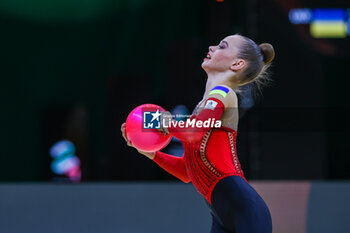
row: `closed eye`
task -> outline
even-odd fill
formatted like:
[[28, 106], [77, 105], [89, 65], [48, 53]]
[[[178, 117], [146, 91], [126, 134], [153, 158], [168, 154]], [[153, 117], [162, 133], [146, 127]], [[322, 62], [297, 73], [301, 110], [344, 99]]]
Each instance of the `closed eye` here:
[[224, 48], [228, 47], [228, 45], [227, 41], [221, 41], [221, 42], [219, 46], [220, 49], [224, 49]]

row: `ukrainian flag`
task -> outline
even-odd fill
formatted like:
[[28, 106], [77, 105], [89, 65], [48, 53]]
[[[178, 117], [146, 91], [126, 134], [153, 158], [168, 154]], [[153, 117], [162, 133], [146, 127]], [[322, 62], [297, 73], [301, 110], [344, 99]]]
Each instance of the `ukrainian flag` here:
[[224, 98], [226, 97], [228, 92], [229, 92], [229, 89], [223, 86], [217, 86], [212, 89], [211, 90], [209, 93], [209, 95], [215, 94], [219, 94], [220, 95]]
[[347, 36], [346, 15], [344, 9], [314, 9], [313, 16], [313, 20], [310, 26], [310, 32], [313, 37], [318, 38], [343, 38]]

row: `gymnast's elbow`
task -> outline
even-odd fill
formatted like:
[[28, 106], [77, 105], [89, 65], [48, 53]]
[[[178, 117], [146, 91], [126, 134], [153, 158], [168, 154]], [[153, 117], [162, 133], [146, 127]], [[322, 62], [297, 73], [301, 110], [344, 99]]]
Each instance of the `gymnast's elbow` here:
[[186, 183], [190, 183], [191, 181], [192, 180], [188, 177], [182, 179], [181, 178], [182, 182]]

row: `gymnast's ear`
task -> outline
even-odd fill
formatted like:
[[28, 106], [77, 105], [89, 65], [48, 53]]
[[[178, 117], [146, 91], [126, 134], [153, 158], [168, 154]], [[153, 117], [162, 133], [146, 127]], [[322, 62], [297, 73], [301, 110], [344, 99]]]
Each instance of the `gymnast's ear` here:
[[231, 70], [235, 72], [236, 72], [242, 69], [246, 66], [246, 61], [242, 59], [238, 58], [236, 58], [233, 63], [230, 67]]

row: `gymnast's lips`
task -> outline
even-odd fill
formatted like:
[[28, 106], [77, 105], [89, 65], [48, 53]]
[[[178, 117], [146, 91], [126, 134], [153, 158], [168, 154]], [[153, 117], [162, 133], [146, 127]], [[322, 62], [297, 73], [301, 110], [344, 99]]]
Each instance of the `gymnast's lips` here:
[[210, 53], [207, 53], [207, 57], [203, 59], [206, 60], [210, 60], [211, 58], [211, 57]]

